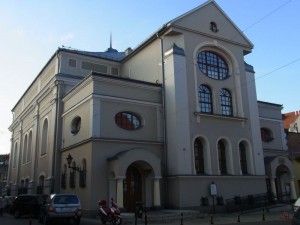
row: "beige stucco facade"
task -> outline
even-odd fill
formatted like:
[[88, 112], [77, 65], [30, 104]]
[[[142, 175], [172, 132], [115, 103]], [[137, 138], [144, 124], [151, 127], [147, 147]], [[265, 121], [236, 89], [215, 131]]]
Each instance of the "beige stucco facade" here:
[[[10, 129], [12, 133], [10, 167], [7, 187], [16, 195], [24, 186], [28, 192], [59, 193], [75, 192], [80, 196], [85, 211], [97, 210], [97, 200], [114, 198], [123, 210], [133, 211], [136, 202], [141, 202], [148, 207], [190, 208], [199, 206], [201, 197], [210, 195], [208, 186], [213, 182], [217, 185], [218, 195], [225, 199], [240, 196], [263, 193], [267, 191], [266, 179], [275, 177], [277, 165], [265, 165], [264, 156], [286, 157], [280, 154], [286, 150], [280, 122], [276, 116], [274, 124], [272, 114], [259, 107], [262, 103], [257, 102], [253, 68], [244, 62], [244, 55], [251, 52], [253, 45], [234, 24], [213, 0], [206, 3], [166, 24], [152, 36], [135, 49], [121, 53], [111, 48], [101, 54], [67, 49], [58, 49], [14, 107], [14, 119]], [[200, 52], [214, 52], [227, 63], [229, 76], [224, 80], [213, 79], [207, 76], [199, 69], [198, 56]], [[199, 97], [199, 88], [202, 84], [210, 87], [213, 113], [202, 113]], [[220, 92], [223, 88], [231, 92], [231, 116], [224, 115]], [[261, 142], [260, 127], [274, 127], [274, 142], [266, 144]], [[203, 169], [201, 173], [197, 172], [195, 143], [199, 141], [202, 145]], [[76, 172], [69, 168], [66, 159], [69, 154], [74, 158], [70, 166], [76, 168]], [[290, 179], [294, 176], [288, 159], [284, 157], [286, 167], [290, 169]], [[224, 156], [220, 156], [220, 142], [224, 145]], [[218, 25], [218, 31], [210, 28], [212, 23]], [[221, 168], [222, 160], [226, 163], [226, 172]], [[242, 168], [242, 157], [246, 166]], [[243, 157], [240, 145], [243, 146]]]

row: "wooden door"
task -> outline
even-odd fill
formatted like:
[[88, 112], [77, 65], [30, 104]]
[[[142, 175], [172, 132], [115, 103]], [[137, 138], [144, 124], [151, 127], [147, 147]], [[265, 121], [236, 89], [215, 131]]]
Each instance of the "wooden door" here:
[[126, 179], [124, 182], [124, 208], [129, 212], [134, 212], [136, 206], [136, 202], [142, 202], [142, 178], [140, 173], [135, 167], [131, 166], [129, 166], [126, 172]]

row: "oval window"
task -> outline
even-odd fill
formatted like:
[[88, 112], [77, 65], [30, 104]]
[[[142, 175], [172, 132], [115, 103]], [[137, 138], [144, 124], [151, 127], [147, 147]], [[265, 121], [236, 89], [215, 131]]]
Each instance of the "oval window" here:
[[229, 71], [228, 66], [224, 59], [222, 57], [215, 53], [210, 51], [203, 51], [198, 54], [197, 61], [199, 68], [203, 74], [204, 73], [207, 76], [213, 79], [219, 80], [223, 80], [229, 77]]
[[72, 120], [71, 127], [71, 133], [74, 135], [78, 133], [81, 127], [81, 119], [78, 115], [78, 117], [76, 117]]
[[121, 128], [128, 130], [134, 130], [139, 129], [142, 125], [141, 118], [137, 114], [130, 112], [120, 112], [115, 115], [115, 121], [117, 125]]

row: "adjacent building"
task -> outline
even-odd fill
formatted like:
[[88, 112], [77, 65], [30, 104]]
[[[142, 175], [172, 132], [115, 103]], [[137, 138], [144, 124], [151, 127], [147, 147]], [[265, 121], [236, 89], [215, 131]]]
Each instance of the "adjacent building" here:
[[0, 155], [0, 192], [1, 190], [0, 195], [4, 195], [8, 194], [6, 192], [7, 178], [9, 162], [9, 154], [2, 154], [4, 155]]
[[283, 114], [282, 117], [284, 122], [284, 126], [286, 134], [286, 137], [288, 148], [289, 157], [292, 161], [294, 166], [295, 174], [296, 193], [300, 194], [300, 134], [298, 128], [300, 125], [300, 111], [294, 111], [296, 112], [291, 112]]
[[[218, 5], [215, 1], [210, 0], [205, 3], [165, 24], [135, 49], [128, 48], [123, 52], [119, 52], [111, 46], [104, 52], [90, 52], [63, 48], [59, 48], [53, 55], [13, 108], [13, 122], [9, 128], [12, 133], [10, 165], [7, 188], [14, 194], [22, 192], [32, 193], [73, 192], [79, 194], [85, 210], [95, 210], [99, 199], [114, 199], [121, 208], [128, 211], [134, 210], [136, 202], [142, 202], [147, 207], [189, 208], [199, 206], [201, 197], [211, 195], [210, 188], [212, 183], [216, 185], [213, 193], [224, 198], [272, 192], [276, 195], [286, 191], [295, 199], [294, 173], [291, 163], [286, 154], [287, 150], [284, 134], [280, 105], [257, 101], [254, 72], [253, 67], [245, 63], [244, 56], [252, 52], [253, 45]], [[265, 141], [265, 131], [269, 132], [270, 137]]]

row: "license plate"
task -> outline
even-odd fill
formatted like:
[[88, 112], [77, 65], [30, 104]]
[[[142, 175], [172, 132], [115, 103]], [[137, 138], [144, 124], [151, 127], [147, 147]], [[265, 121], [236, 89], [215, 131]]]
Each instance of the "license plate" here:
[[65, 211], [63, 212], [68, 211], [73, 211], [73, 208], [61, 208], [61, 211]]

